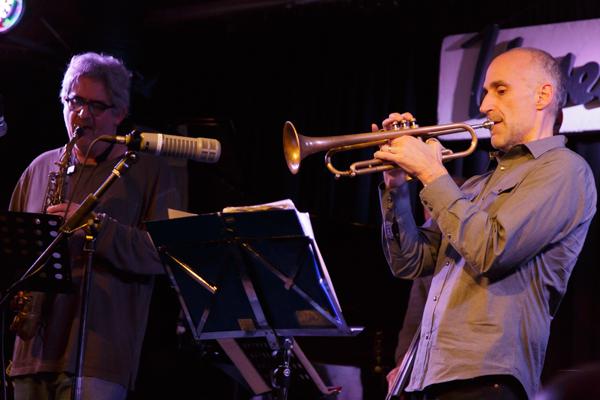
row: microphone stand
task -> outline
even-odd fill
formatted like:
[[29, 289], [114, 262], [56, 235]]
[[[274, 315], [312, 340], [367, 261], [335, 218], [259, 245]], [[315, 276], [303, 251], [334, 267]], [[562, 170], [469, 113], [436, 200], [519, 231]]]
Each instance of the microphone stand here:
[[83, 399], [83, 365], [85, 350], [87, 339], [87, 322], [89, 298], [89, 294], [91, 286], [92, 276], [92, 266], [99, 221], [98, 217], [94, 217], [93, 219], [88, 221], [85, 228], [86, 232], [83, 250], [86, 255], [86, 263], [84, 267], [82, 282], [81, 297], [79, 333], [78, 344], [78, 349], [76, 363], [76, 372], [71, 395], [72, 400]]
[[283, 344], [279, 351], [279, 355], [281, 358], [280, 363], [272, 372], [272, 385], [277, 391], [275, 398], [278, 400], [287, 400], [289, 392], [291, 377], [291, 366], [290, 366], [292, 347], [292, 341], [289, 337], [283, 338]]
[[[82, 226], [88, 226], [84, 246], [84, 251], [87, 255], [87, 261], [84, 266], [83, 283], [81, 293], [80, 323], [79, 328], [79, 336], [76, 366], [76, 372], [71, 395], [71, 400], [81, 400], [83, 392], [83, 368], [85, 351], [85, 347], [87, 339], [87, 324], [89, 297], [92, 279], [92, 271], [93, 258], [95, 251], [95, 242], [97, 237], [98, 217], [93, 217], [91, 223], [87, 222]], [[136, 153], [128, 151], [121, 159], [113, 169], [111, 173], [95, 192], [89, 194], [79, 208], [65, 223], [59, 231], [69, 234], [81, 227], [82, 223], [95, 208], [101, 197], [112, 184], [133, 164], [137, 161]]]

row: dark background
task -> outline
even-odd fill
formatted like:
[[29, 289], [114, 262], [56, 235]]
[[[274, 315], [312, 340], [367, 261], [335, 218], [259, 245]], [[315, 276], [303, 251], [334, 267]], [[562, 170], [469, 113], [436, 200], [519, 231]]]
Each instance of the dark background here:
[[[13, 187], [24, 168], [42, 151], [64, 144], [66, 137], [58, 94], [64, 70], [72, 54], [91, 50], [111, 53], [124, 59], [134, 74], [131, 116], [123, 127], [123, 134], [135, 125], [171, 133], [184, 124], [192, 136], [216, 137], [223, 143], [223, 156], [218, 165], [192, 163], [187, 167], [190, 212], [214, 212], [231, 205], [245, 205], [291, 198], [299, 210], [311, 213], [316, 236], [349, 324], [367, 327], [357, 338], [312, 340], [305, 343], [310, 357], [322, 361], [361, 366], [366, 399], [381, 398], [411, 283], [393, 280], [380, 250], [376, 188], [380, 176], [371, 175], [352, 180], [335, 180], [323, 167], [321, 155], [305, 159], [299, 176], [289, 174], [282, 155], [281, 130], [284, 121], [292, 120], [303, 135], [315, 136], [365, 132], [393, 111], [407, 110], [416, 115], [421, 125], [435, 124], [440, 45], [444, 35], [480, 31], [494, 23], [506, 28], [600, 17], [600, 7], [595, 0], [559, 0], [483, 2], [465, 1], [336, 1], [332, 0], [278, 1], [221, 1], [159, 0], [145, 1], [37, 0], [26, 2], [26, 14], [14, 31], [0, 37], [0, 92], [4, 97], [8, 134], [0, 140], [0, 165], [2, 169], [0, 205], [6, 209]], [[176, 298], [162, 279], [155, 293], [137, 389], [131, 398], [145, 398], [158, 393], [203, 393], [204, 398], [243, 398], [243, 389], [232, 387], [228, 379], [201, 356], [203, 351], [173, 334], [177, 315]], [[543, 378], [546, 382], [564, 370], [573, 369], [600, 357], [600, 299], [600, 277], [593, 246], [598, 243], [598, 223], [596, 218], [565, 298], [553, 325]], [[598, 181], [600, 170], [599, 134], [570, 135], [569, 146], [587, 158]], [[476, 155], [448, 167], [468, 176], [485, 170], [488, 144], [485, 140]], [[357, 157], [370, 158], [371, 148]]]

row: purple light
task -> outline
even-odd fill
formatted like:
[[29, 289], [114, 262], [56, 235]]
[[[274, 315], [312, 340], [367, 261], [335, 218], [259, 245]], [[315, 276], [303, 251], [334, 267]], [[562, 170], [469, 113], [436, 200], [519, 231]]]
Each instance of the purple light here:
[[15, 26], [18, 22], [23, 14], [24, 8], [23, 0], [0, 0], [0, 34], [7, 32]]

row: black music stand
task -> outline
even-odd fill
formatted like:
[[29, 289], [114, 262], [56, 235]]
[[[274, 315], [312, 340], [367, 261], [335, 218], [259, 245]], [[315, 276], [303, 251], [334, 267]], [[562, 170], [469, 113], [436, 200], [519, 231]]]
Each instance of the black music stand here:
[[[296, 342], [293, 336], [346, 336], [358, 334], [362, 329], [349, 327], [344, 320], [339, 303], [315, 242], [303, 229], [301, 215], [295, 210], [277, 209], [251, 212], [217, 213], [148, 223], [147, 227], [160, 253], [172, 284], [178, 293], [181, 305], [193, 337], [197, 341], [216, 340], [243, 376], [245, 381], [255, 394], [265, 393], [277, 388], [278, 397], [285, 399], [290, 385], [290, 369], [302, 368], [298, 376], [306, 377], [322, 395], [334, 393], [340, 389], [326, 387]], [[264, 354], [275, 354], [274, 367], [265, 368]]]
[[[17, 281], [27, 269], [50, 244], [58, 234], [63, 221], [60, 217], [46, 214], [36, 213], [14, 212], [0, 211], [0, 257], [3, 261], [4, 267], [0, 269], [1, 292], [4, 293], [8, 289], [5, 285]], [[62, 241], [56, 247], [40, 271], [24, 280], [18, 286], [12, 289], [50, 292], [69, 292], [73, 290], [71, 279], [71, 272], [67, 241]]]

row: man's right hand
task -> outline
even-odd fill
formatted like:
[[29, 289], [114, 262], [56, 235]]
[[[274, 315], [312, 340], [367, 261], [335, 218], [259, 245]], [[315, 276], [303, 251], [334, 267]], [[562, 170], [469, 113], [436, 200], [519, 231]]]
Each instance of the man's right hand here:
[[[387, 188], [391, 188], [398, 187], [406, 183], [410, 178], [405, 171], [399, 168], [396, 168], [383, 172], [384, 183]], [[409, 113], [397, 114], [399, 113], [391, 113], [389, 117], [382, 122], [383, 129], [386, 131], [394, 130], [393, 125], [395, 122], [414, 121], [414, 117]], [[377, 124], [371, 124], [372, 132], [376, 133], [379, 132], [379, 128]], [[391, 140], [387, 144], [389, 147]]]
[[388, 393], [392, 390], [392, 386], [399, 372], [400, 368], [400, 366], [397, 366], [389, 372], [386, 377], [388, 384]]

